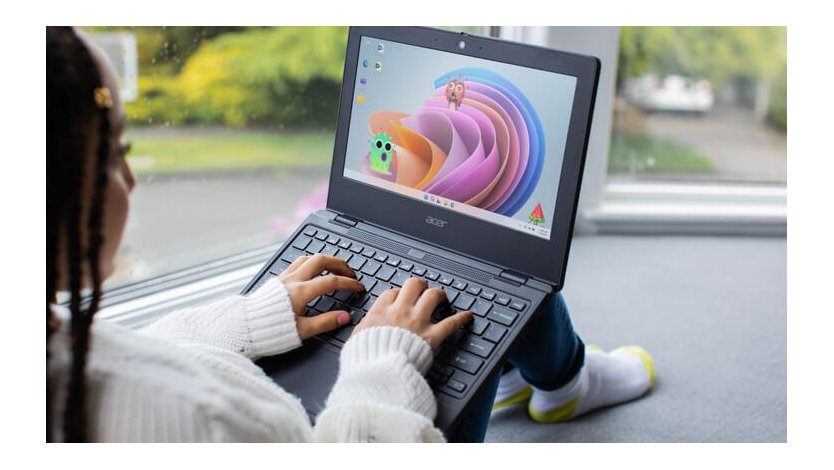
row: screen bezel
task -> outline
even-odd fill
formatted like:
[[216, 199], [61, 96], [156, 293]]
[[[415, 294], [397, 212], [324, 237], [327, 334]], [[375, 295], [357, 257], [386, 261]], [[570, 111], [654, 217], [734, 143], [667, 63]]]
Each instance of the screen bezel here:
[[[422, 27], [350, 27], [348, 38], [327, 204], [328, 208], [372, 224], [378, 225], [521, 273], [537, 277], [560, 288], [563, 284], [585, 158], [600, 68], [598, 58], [489, 38]], [[370, 37], [573, 76], [577, 78], [555, 208], [550, 240], [488, 222], [439, 206], [353, 180], [344, 176], [345, 156], [362, 35]], [[425, 221], [430, 217], [446, 221], [443, 228]], [[458, 48], [461, 40], [467, 41], [465, 49]]]

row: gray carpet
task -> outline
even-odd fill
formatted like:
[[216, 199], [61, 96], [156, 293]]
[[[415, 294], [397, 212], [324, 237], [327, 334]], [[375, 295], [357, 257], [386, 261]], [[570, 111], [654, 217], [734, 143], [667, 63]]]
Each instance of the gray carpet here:
[[642, 399], [620, 406], [597, 411], [565, 424], [540, 425], [529, 420], [523, 407], [501, 410], [493, 415], [486, 440], [490, 442], [785, 442], [787, 433], [786, 412], [786, 238], [592, 236], [574, 239], [564, 292], [577, 331], [584, 341], [608, 349], [629, 343], [644, 346], [654, 357], [657, 376], [656, 387]]

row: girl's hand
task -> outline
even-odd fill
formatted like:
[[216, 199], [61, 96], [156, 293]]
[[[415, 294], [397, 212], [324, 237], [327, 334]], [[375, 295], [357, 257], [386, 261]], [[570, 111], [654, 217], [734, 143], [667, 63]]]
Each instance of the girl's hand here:
[[407, 279], [402, 288], [391, 289], [382, 293], [367, 314], [354, 329], [353, 334], [363, 329], [378, 326], [392, 326], [404, 328], [423, 338], [430, 346], [433, 351], [450, 335], [457, 329], [472, 320], [472, 311], [464, 311], [450, 316], [435, 324], [431, 324], [430, 317], [437, 306], [446, 300], [446, 294], [442, 289], [438, 288], [427, 289], [427, 282], [423, 279], [414, 277]]
[[[278, 276], [288, 292], [296, 319], [299, 336], [302, 340], [333, 330], [348, 323], [350, 319], [349, 313], [343, 310], [331, 311], [311, 317], [303, 317], [307, 304], [314, 298], [337, 290], [364, 291], [364, 285], [355, 279], [353, 270], [340, 258], [320, 254], [316, 254], [310, 257], [302, 256], [297, 259]], [[326, 270], [331, 273], [325, 276], [319, 275]]]

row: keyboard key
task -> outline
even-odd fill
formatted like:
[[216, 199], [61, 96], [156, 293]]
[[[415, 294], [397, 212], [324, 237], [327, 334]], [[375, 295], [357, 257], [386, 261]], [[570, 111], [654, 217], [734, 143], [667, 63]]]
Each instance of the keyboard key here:
[[440, 277], [440, 274], [436, 272], [432, 271], [428, 271], [427, 273], [426, 271], [425, 277], [430, 280], [435, 281]]
[[336, 302], [333, 298], [327, 297], [322, 297], [320, 301], [316, 304], [315, 308], [321, 312], [325, 312], [333, 310]]
[[340, 239], [339, 237], [332, 235], [327, 239], [327, 243], [332, 244], [334, 245], [339, 243]]
[[304, 253], [296, 249], [292, 248], [289, 248], [283, 252], [280, 259], [290, 263], [294, 262], [297, 258], [304, 255]]
[[376, 275], [377, 278], [388, 283], [396, 271], [395, 269], [389, 266], [382, 266]]
[[320, 296], [311, 300], [307, 305], [310, 308], [314, 308], [317, 302], [318, 302], [321, 300], [321, 296]]
[[323, 231], [319, 231], [315, 236], [316, 239], [322, 241], [328, 238], [328, 233], [327, 233]]
[[453, 289], [449, 288], [444, 288], [445, 294], [446, 292], [447, 301], [449, 304], [453, 304], [457, 298], [459, 294], [459, 292]]
[[361, 253], [364, 249], [364, 247], [362, 245], [355, 243], [348, 249], [353, 252], [359, 254], [357, 253]]
[[422, 276], [426, 273], [426, 269], [422, 267], [414, 267], [412, 273], [417, 276]]
[[335, 332], [336, 333], [332, 336], [336, 339], [342, 342], [346, 342], [350, 336], [354, 328], [350, 325], [346, 325]]
[[351, 316], [350, 322], [353, 326], [359, 323], [366, 313], [360, 309], [352, 309], [350, 312], [350, 318]]
[[518, 315], [517, 313], [501, 309], [496, 308], [489, 314], [488, 319], [495, 321], [504, 325], [509, 326], [514, 322]]
[[483, 300], [478, 299], [471, 308], [472, 312], [479, 316], [485, 317], [491, 308], [492, 304]]
[[499, 342], [503, 337], [507, 330], [507, 329], [497, 325], [491, 324], [487, 329], [483, 336], [484, 339], [491, 341], [495, 343]]
[[384, 253], [378, 253], [376, 254], [378, 255], [374, 256], [374, 260], [380, 262], [380, 263], [384, 263], [388, 258], [388, 255]]
[[355, 256], [348, 262], [348, 266], [355, 271], [357, 271], [361, 269], [364, 265], [366, 261], [365, 258], [359, 256]]
[[481, 297], [485, 299], [486, 300], [491, 301], [495, 298], [496, 294], [493, 292], [484, 290], [481, 294]]
[[379, 296], [383, 292], [389, 289], [389, 287], [386, 283], [382, 282], [379, 282], [374, 286], [370, 292], [372, 295]]
[[400, 271], [398, 271], [391, 280], [390, 282], [395, 285], [399, 287], [402, 287], [406, 280], [410, 277], [407, 273]]
[[525, 307], [525, 303], [520, 301], [515, 300], [510, 303], [510, 307], [518, 311], [523, 311]]
[[507, 306], [510, 302], [510, 298], [506, 296], [500, 295], [498, 295], [495, 300], [496, 303], [503, 306]]
[[370, 292], [377, 283], [377, 280], [372, 277], [368, 276], [364, 276], [360, 281], [365, 287], [366, 292]]
[[297, 238], [293, 241], [292, 246], [300, 250], [304, 250], [310, 242], [311, 238], [304, 236], [302, 236]]
[[431, 368], [431, 370], [439, 374], [448, 378], [450, 376], [454, 373], [454, 369], [450, 367], [439, 362], [434, 362]]
[[354, 293], [353, 291], [342, 290], [340, 291], [336, 291], [336, 292], [333, 297], [338, 300], [342, 302], [346, 302], [351, 298]]
[[444, 384], [448, 380], [448, 376], [441, 375], [436, 372], [430, 369], [426, 375], [427, 380], [438, 385]]
[[324, 248], [325, 244], [324, 242], [316, 240], [314, 240], [307, 246], [306, 251], [313, 254], [318, 253]]
[[[375, 276], [380, 267], [380, 264], [373, 261], [368, 261], [362, 269], [361, 272], [370, 276]], [[363, 254], [364, 256], [364, 251]]]
[[467, 289], [467, 293], [468, 293], [474, 296], [478, 296], [479, 295], [481, 291], [481, 287], [477, 286], [472, 286]]
[[289, 265], [290, 264], [285, 261], [279, 260], [273, 264], [268, 270], [270, 274], [277, 275], [281, 274]]
[[345, 250], [349, 249], [352, 244], [349, 240], [342, 240], [339, 244], [338, 242], [338, 247]]
[[335, 256], [335, 255], [338, 250], [339, 249], [334, 246], [330, 245], [326, 245], [321, 251], [321, 253], [327, 255], [331, 256]]
[[317, 231], [314, 227], [310, 226], [309, 226], [305, 228], [306, 229], [302, 232], [306, 235], [310, 237], [313, 237], [315, 234], [316, 236]]
[[482, 318], [474, 317], [468, 329], [474, 334], [479, 336], [483, 334], [490, 324], [490, 323]]
[[473, 297], [466, 294], [461, 294], [454, 303], [454, 307], [458, 308], [462, 310], [467, 310], [471, 308], [475, 300]]
[[412, 267], [413, 269], [413, 264], [409, 262], [404, 262], [400, 265], [400, 269], [407, 272], [411, 271]]
[[451, 276], [448, 276], [444, 275], [439, 278], [438, 282], [439, 282], [444, 285], [448, 286], [452, 284], [454, 280]]
[[448, 347], [443, 350], [439, 356], [440, 360], [459, 369], [467, 372], [471, 374], [477, 373], [483, 363], [483, 361], [474, 355], [466, 352], [453, 349]]
[[457, 392], [462, 392], [466, 389], [466, 384], [463, 383], [454, 379], [449, 379], [448, 384], [447, 382], [446, 386]]
[[494, 347], [493, 343], [483, 340], [472, 335], [468, 335], [458, 343], [461, 348], [485, 358], [491, 353]]
[[466, 289], [468, 285], [467, 283], [463, 281], [458, 280], [453, 283], [453, 287], [456, 289], [460, 290], [464, 290]]
[[352, 253], [351, 253], [347, 250], [341, 249], [334, 255], [337, 257], [347, 262], [352, 257]]
[[374, 257], [376, 253], [376, 251], [370, 248], [367, 248], [367, 247], [362, 251], [362, 255], [369, 258]]
[[361, 309], [365, 311], [369, 311], [375, 302], [376, 301], [376, 297], [372, 295], [368, 295], [365, 300], [363, 304], [361, 305]]

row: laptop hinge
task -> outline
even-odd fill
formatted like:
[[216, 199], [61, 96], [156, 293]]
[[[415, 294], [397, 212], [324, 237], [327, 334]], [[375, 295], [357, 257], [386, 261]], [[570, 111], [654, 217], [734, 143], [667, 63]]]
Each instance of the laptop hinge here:
[[346, 215], [339, 214], [335, 216], [333, 221], [341, 225], [348, 227], [355, 227], [359, 220]]
[[528, 279], [528, 276], [518, 272], [510, 270], [503, 270], [499, 275], [499, 277], [517, 284], [522, 285], [526, 283]]

